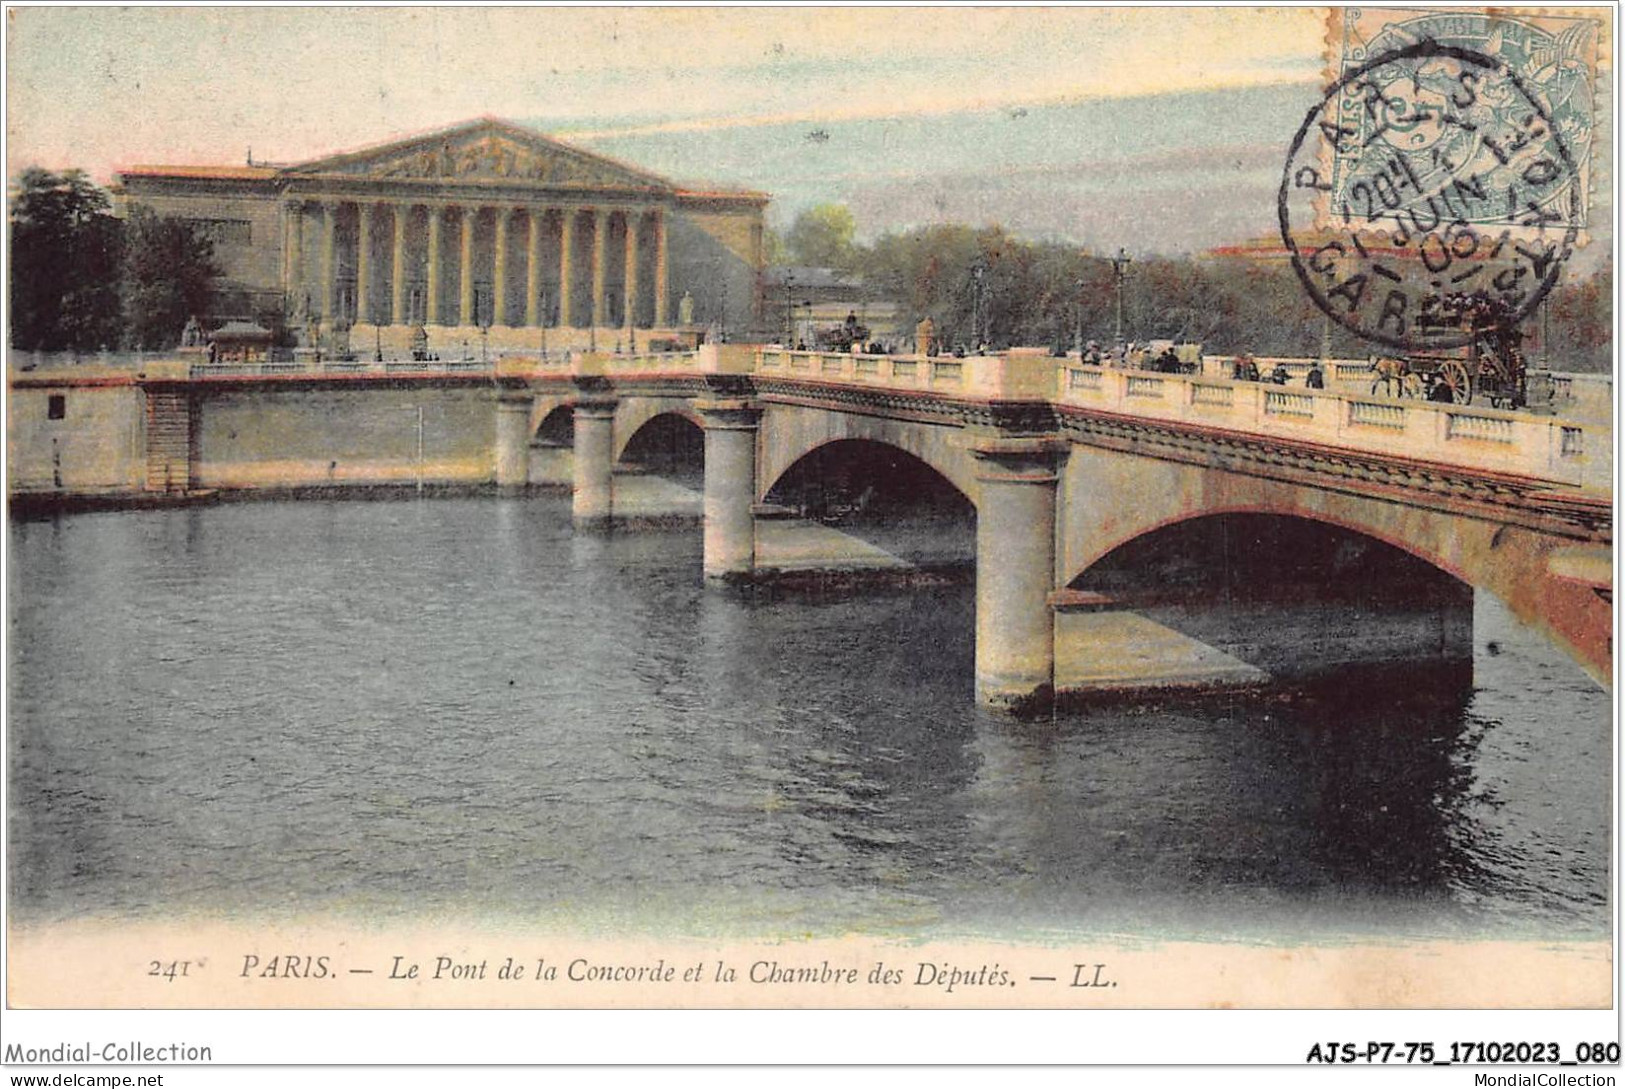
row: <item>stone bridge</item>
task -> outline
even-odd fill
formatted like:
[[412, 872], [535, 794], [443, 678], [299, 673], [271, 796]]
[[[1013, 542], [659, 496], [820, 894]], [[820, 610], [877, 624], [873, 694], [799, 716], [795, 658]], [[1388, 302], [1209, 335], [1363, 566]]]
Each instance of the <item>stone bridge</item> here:
[[[1470, 661], [1471, 588], [1488, 592], [1566, 651], [1600, 684], [1611, 684], [1612, 437], [1609, 423], [1337, 392], [1092, 367], [1030, 351], [966, 359], [812, 353], [709, 345], [696, 352], [379, 364], [152, 365], [122, 379], [12, 376], [12, 492], [75, 482], [75, 433], [59, 430], [99, 394], [138, 390], [137, 408], [96, 409], [113, 430], [93, 449], [129, 453], [104, 476], [149, 495], [211, 489], [493, 482], [504, 489], [551, 483], [570, 486], [575, 522], [587, 530], [616, 521], [616, 469], [637, 437], [657, 427], [690, 431], [703, 453], [703, 565], [709, 580], [750, 580], [757, 569], [765, 500], [808, 457], [839, 443], [900, 451], [927, 467], [975, 507], [976, 689], [982, 702], [1001, 706], [1132, 678], [1175, 685], [1248, 676], [1248, 654], [1290, 659], [1296, 645], [1261, 646], [1275, 621], [1228, 605], [1230, 590], [1209, 588], [1181, 602], [1172, 588], [1121, 583], [1124, 556], [1212, 551], [1211, 526], [1246, 526], [1279, 550], [1321, 557], [1291, 577], [1310, 579], [1293, 638], [1313, 641], [1339, 625], [1345, 645], [1386, 623], [1411, 634], [1374, 655]], [[1227, 654], [1191, 657], [1188, 646], [1211, 642], [1202, 615], [1230, 608], [1239, 621]], [[1333, 582], [1381, 583], [1391, 570], [1407, 573], [1387, 606], [1333, 592]], [[1371, 548], [1368, 573], [1343, 562]], [[1141, 646], [1140, 661], [1123, 661], [1125, 641]], [[1164, 637], [1183, 624], [1196, 643]], [[1246, 577], [1271, 582], [1268, 563]]]
[[757, 563], [757, 515], [770, 492], [804, 458], [828, 444], [853, 439], [901, 450], [931, 468], [973, 504], [976, 512], [977, 692], [995, 706], [1043, 696], [1056, 684], [1056, 641], [1069, 622], [1106, 609], [1110, 597], [1078, 588], [1103, 559], [1181, 524], [1225, 515], [1262, 516], [1325, 525], [1385, 544], [1472, 588], [1489, 592], [1568, 652], [1599, 683], [1611, 683], [1611, 435], [1608, 427], [1552, 417], [1191, 376], [1111, 370], [1019, 351], [996, 357], [950, 360], [723, 348], [683, 356], [595, 357], [543, 367], [523, 363], [499, 370], [507, 416], [498, 431], [498, 483], [527, 484], [526, 441], [569, 412], [574, 516], [581, 527], [603, 526], [614, 519], [612, 473], [633, 435], [658, 417], [675, 414], [704, 430], [704, 567], [708, 579], [749, 579]]

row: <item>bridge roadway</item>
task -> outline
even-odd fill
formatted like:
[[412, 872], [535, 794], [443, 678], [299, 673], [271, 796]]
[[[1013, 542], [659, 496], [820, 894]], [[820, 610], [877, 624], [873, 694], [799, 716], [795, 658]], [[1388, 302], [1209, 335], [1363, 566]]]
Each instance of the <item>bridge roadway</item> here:
[[[342, 477], [341, 455], [273, 452], [257, 463], [229, 453], [255, 427], [259, 453], [283, 440], [266, 415], [285, 410], [298, 390], [376, 391], [377, 417], [398, 433], [403, 383], [449, 391], [462, 447], [443, 479], [484, 479], [509, 489], [550, 480], [571, 485], [573, 518], [586, 530], [615, 520], [615, 469], [640, 428], [675, 415], [703, 428], [703, 564], [707, 579], [748, 580], [758, 568], [760, 504], [800, 459], [834, 441], [863, 440], [902, 450], [931, 467], [966, 497], [976, 509], [976, 684], [979, 700], [996, 707], [1045, 699], [1056, 685], [1056, 638], [1069, 611], [1091, 607], [1073, 587], [1113, 551], [1164, 529], [1216, 515], [1274, 515], [1332, 526], [1387, 543], [1476, 589], [1488, 591], [1567, 651], [1598, 683], [1611, 684], [1612, 434], [1607, 422], [1381, 398], [1354, 392], [1106, 369], [1027, 350], [965, 359], [854, 355], [709, 345], [689, 353], [503, 357], [490, 364], [327, 364], [319, 375], [307, 364], [148, 365], [138, 377], [145, 403], [145, 489], [261, 487], [302, 483], [386, 483], [412, 479], [412, 462], [402, 456], [370, 477]], [[425, 479], [422, 410], [415, 473]]]

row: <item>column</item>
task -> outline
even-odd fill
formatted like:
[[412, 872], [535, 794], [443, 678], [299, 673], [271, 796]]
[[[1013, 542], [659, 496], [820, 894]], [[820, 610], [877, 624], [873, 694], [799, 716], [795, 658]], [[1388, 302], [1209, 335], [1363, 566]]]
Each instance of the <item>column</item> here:
[[569, 328], [573, 326], [572, 302], [573, 250], [576, 209], [566, 208], [562, 212], [561, 227], [560, 268], [560, 326]]
[[292, 202], [287, 207], [291, 233], [289, 239], [286, 290], [287, 309], [291, 317], [300, 320], [309, 316], [304, 313], [304, 285], [303, 202]]
[[667, 321], [668, 272], [666, 215], [664, 211], [655, 212], [655, 265], [654, 270], [655, 310], [654, 325], [658, 328], [666, 327]]
[[1042, 705], [1053, 697], [1054, 621], [1048, 598], [1054, 583], [1057, 466], [1066, 449], [1052, 438], [993, 438], [973, 447], [981, 496], [977, 511], [976, 634], [975, 662], [977, 699], [982, 705], [1012, 709]]
[[612, 400], [584, 400], [577, 403], [574, 410], [574, 470], [572, 512], [574, 525], [583, 529], [607, 529], [610, 523], [612, 507], [613, 423], [616, 402]]
[[407, 229], [412, 207], [406, 204], [396, 204], [393, 209], [394, 215], [391, 279], [391, 299], [390, 316], [391, 324], [399, 325], [408, 324], [406, 282], [406, 249]]
[[499, 207], [494, 210], [493, 298], [492, 325], [508, 325], [506, 309], [508, 228], [511, 209]]
[[478, 209], [465, 207], [462, 211], [461, 224], [459, 315], [459, 325], [468, 326], [474, 324], [473, 238]]
[[357, 323], [374, 323], [374, 317], [370, 302], [371, 286], [371, 245], [376, 205], [370, 202], [358, 204], [357, 250]]
[[334, 311], [336, 270], [336, 232], [337, 202], [322, 202], [324, 218], [320, 257], [321, 266], [322, 320], [324, 324], [332, 325], [335, 315]]
[[527, 240], [525, 326], [534, 327], [545, 322], [546, 316], [539, 311], [539, 293], [542, 235], [542, 213], [534, 207], [528, 210], [528, 231]]
[[528, 459], [529, 425], [532, 402], [531, 393], [523, 390], [504, 390], [498, 394], [496, 421], [495, 448], [495, 483], [500, 489], [519, 489], [528, 484]]
[[427, 227], [428, 231], [427, 246], [426, 324], [440, 324], [441, 250], [441, 236], [444, 208], [429, 206], [427, 210]]
[[626, 229], [625, 252], [624, 298], [624, 323], [628, 329], [635, 328], [637, 277], [637, 227], [638, 215], [634, 212], [627, 212], [625, 218]]
[[591, 327], [601, 327], [605, 316], [605, 303], [604, 294], [607, 214], [601, 209], [594, 209], [593, 214], [593, 223], [594, 229], [591, 271]]
[[754, 567], [754, 517], [751, 509], [755, 501], [756, 441], [761, 409], [746, 400], [699, 400], [693, 403], [704, 427], [703, 568], [707, 580], [736, 580], [749, 576]]

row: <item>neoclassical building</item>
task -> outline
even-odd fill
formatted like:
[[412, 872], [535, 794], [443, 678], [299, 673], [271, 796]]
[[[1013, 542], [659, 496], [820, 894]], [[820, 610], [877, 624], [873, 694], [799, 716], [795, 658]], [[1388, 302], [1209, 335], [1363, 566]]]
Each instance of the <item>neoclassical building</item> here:
[[136, 206], [193, 221], [212, 241], [225, 278], [215, 321], [238, 317], [280, 322], [299, 341], [366, 349], [407, 347], [420, 326], [436, 351], [474, 342], [500, 348], [599, 344], [673, 335], [681, 317], [739, 336], [761, 325], [764, 193], [684, 186], [499, 119], [483, 118], [423, 135], [294, 165], [140, 166], [120, 172], [114, 194], [124, 213]]

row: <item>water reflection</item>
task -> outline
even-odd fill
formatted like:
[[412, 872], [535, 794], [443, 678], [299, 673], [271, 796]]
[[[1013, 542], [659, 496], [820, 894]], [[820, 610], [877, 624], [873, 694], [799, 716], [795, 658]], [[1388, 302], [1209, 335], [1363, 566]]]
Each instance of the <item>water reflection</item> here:
[[1599, 935], [1608, 925], [1609, 702], [1576, 670], [1487, 601], [1477, 607], [1479, 654], [1474, 687], [1378, 696], [1367, 681], [1284, 700], [1108, 707], [1028, 723], [980, 713], [972, 703], [973, 595], [969, 586], [732, 596], [702, 590], [698, 530], [573, 535], [565, 497], [377, 503], [261, 503], [12, 525], [11, 890], [20, 916], [342, 913], [379, 917], [511, 917], [579, 926], [738, 934], [1151, 933], [1161, 935], [1424, 933]]

